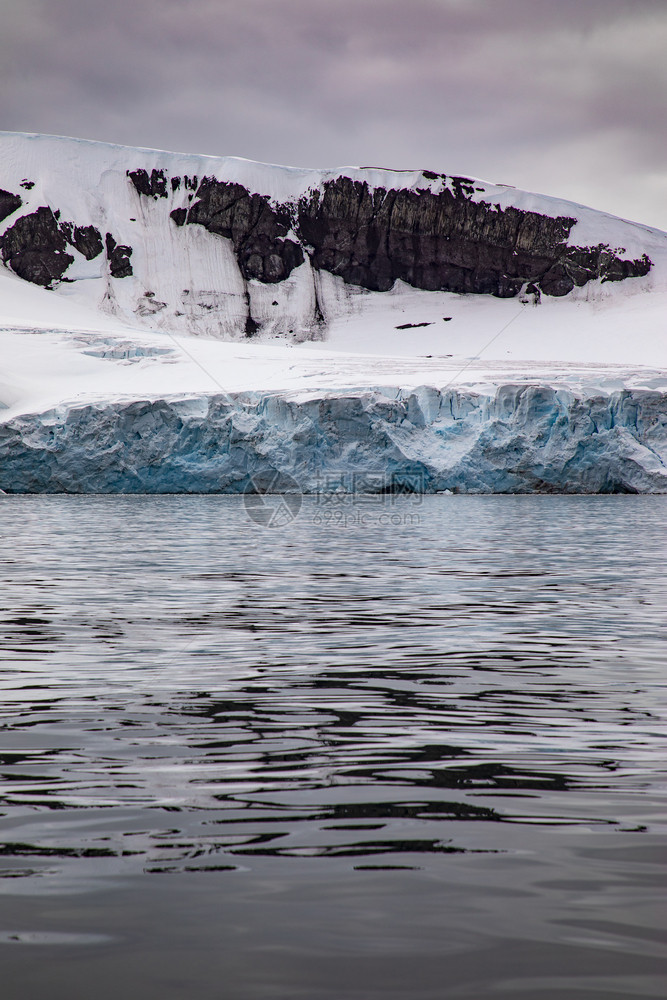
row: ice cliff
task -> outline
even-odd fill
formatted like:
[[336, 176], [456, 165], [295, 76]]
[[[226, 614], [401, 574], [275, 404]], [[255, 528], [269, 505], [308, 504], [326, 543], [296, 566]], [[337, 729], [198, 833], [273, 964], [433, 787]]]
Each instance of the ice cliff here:
[[124, 492], [135, 493], [240, 492], [268, 482], [314, 494], [334, 490], [454, 492], [568, 492], [572, 493], [667, 492], [667, 409], [665, 393], [640, 390], [588, 395], [531, 384], [504, 385], [487, 394], [424, 387], [408, 392], [382, 390], [296, 399], [284, 394], [249, 393], [142, 400], [94, 401], [17, 417], [0, 425], [0, 485], [10, 492]]

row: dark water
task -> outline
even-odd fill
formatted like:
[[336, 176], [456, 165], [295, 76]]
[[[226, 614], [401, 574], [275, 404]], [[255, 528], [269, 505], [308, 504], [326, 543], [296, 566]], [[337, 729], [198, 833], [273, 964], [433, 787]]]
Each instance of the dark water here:
[[267, 529], [251, 522], [240, 497], [1, 497], [0, 796], [0, 971], [6, 1000], [140, 997], [144, 1000], [351, 1000], [437, 998], [581, 1000], [662, 999], [667, 994], [665, 796], [667, 785], [667, 497], [458, 497], [343, 499], [336, 509], [307, 500], [295, 521]]

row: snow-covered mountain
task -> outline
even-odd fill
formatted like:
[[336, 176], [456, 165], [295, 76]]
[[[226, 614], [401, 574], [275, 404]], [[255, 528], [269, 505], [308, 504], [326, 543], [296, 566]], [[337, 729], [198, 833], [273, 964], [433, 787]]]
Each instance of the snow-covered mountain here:
[[344, 489], [417, 480], [427, 490], [667, 490], [667, 234], [573, 204], [501, 185], [426, 171], [393, 171], [376, 168], [315, 171], [264, 165], [244, 160], [175, 154], [46, 136], [0, 133], [0, 408], [0, 487], [7, 491], [241, 491], [267, 470], [290, 474], [303, 490], [317, 489], [325, 472]]
[[228, 339], [262, 331], [309, 338], [339, 310], [340, 278], [346, 286], [388, 292], [398, 280], [419, 289], [499, 296], [564, 296], [593, 282], [620, 282], [650, 275], [656, 256], [665, 255], [665, 235], [575, 205], [484, 182], [421, 171], [366, 169], [316, 171], [270, 166], [237, 159], [188, 156], [37, 135], [0, 135], [0, 254], [5, 266], [21, 277], [140, 326]]

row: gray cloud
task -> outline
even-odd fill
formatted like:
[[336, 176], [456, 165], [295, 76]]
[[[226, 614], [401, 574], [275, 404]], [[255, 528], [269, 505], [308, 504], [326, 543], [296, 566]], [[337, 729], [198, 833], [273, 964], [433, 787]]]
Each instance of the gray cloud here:
[[124, 143], [240, 156], [310, 166], [335, 166], [347, 163], [425, 167], [480, 176], [568, 197], [667, 229], [667, 65], [667, 7], [660, 0], [394, 0], [121, 0], [23, 0], [2, 12], [0, 48], [0, 128], [77, 135]]

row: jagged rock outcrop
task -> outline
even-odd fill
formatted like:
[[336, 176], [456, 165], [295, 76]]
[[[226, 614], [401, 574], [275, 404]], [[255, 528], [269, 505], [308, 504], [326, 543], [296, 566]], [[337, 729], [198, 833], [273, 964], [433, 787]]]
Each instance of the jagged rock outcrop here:
[[547, 294], [562, 295], [596, 277], [611, 279], [647, 273], [651, 265], [647, 257], [639, 261], [622, 261], [604, 248], [573, 248], [566, 243], [575, 218], [551, 217], [510, 207], [504, 210], [485, 202], [471, 199], [472, 182], [461, 182], [436, 194], [426, 191], [370, 189], [368, 185], [341, 176], [299, 203], [298, 230], [302, 240], [313, 247], [311, 258], [314, 267], [342, 276], [346, 282], [379, 291], [389, 290], [397, 279], [427, 290], [493, 294], [502, 297], [516, 296], [525, 283], [531, 282]]
[[36, 284], [49, 287], [62, 278], [68, 268], [74, 261], [74, 257], [67, 252], [68, 240], [51, 208], [43, 205], [33, 213], [19, 218], [10, 229], [6, 231], [0, 242], [0, 250], [3, 260], [18, 276]]
[[153, 169], [150, 175], [145, 169], [142, 168], [131, 171], [127, 170], [127, 174], [139, 195], [155, 198], [168, 198], [167, 181], [163, 170]]
[[2, 221], [22, 206], [22, 202], [21, 197], [3, 189], [0, 189], [0, 222]]
[[111, 276], [117, 278], [130, 277], [133, 273], [133, 269], [129, 259], [133, 252], [132, 248], [126, 245], [118, 245], [112, 234], [107, 233], [105, 239], [105, 243]]
[[71, 245], [88, 260], [92, 260], [101, 254], [103, 250], [103, 245], [100, 232], [93, 225], [77, 227], [72, 223], [66, 222], [60, 224], [60, 231], [65, 235], [67, 242]]
[[[528, 283], [547, 295], [562, 296], [596, 278], [613, 281], [648, 273], [652, 263], [646, 254], [638, 259], [623, 259], [602, 244], [594, 247], [573, 247], [566, 242], [577, 219], [563, 216], [554, 217], [511, 207], [504, 209], [473, 197], [474, 181], [454, 177], [442, 191], [372, 188], [366, 183], [342, 176], [328, 182], [295, 204], [273, 204], [268, 197], [252, 193], [241, 185], [205, 177], [197, 189], [195, 202], [172, 209], [170, 216], [176, 226], [199, 224], [211, 233], [231, 239], [243, 277], [273, 284], [284, 280], [308, 256], [313, 267], [343, 278], [346, 283], [377, 291], [388, 291], [398, 279], [420, 289], [514, 297]], [[169, 181], [162, 171], [135, 170], [127, 173], [139, 194], [150, 198], [167, 197]], [[180, 177], [171, 177], [172, 192], [180, 189]]]
[[[33, 283], [50, 288], [65, 277], [66, 272], [75, 259], [67, 247], [73, 247], [87, 260], [92, 260], [101, 254], [104, 248], [100, 232], [92, 225], [78, 226], [71, 222], [61, 222], [59, 210], [53, 211], [49, 206], [41, 206], [35, 211], [18, 219], [0, 238], [0, 254], [3, 261], [20, 277]], [[126, 246], [118, 246], [112, 235], [107, 233], [106, 246], [111, 275], [115, 277], [124, 277], [132, 274], [132, 268], [128, 260], [133, 250]]]
[[[182, 223], [202, 225], [211, 233], [231, 239], [241, 272], [246, 280], [256, 279], [265, 283], [276, 283], [285, 279], [305, 259], [302, 247], [287, 236], [291, 227], [291, 206], [274, 207], [267, 197], [251, 193], [239, 184], [222, 183], [212, 178], [204, 178], [197, 191], [197, 199], [187, 211]], [[172, 213], [175, 222], [179, 225], [179, 218]]]

